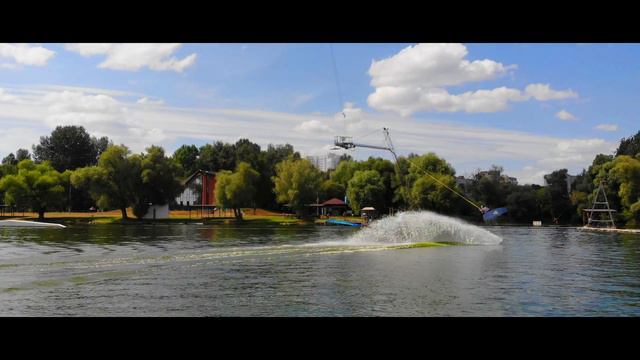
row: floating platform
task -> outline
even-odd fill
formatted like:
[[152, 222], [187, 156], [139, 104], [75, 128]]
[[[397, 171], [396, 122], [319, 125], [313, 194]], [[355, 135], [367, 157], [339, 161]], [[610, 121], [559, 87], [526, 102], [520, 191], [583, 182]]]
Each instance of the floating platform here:
[[0, 220], [0, 227], [36, 227], [41, 228], [39, 227], [46, 228], [65, 228], [67, 227], [61, 224], [30, 221], [20, 220]]
[[341, 220], [330, 219], [325, 222], [325, 225], [339, 225], [343, 226], [362, 227], [363, 225], [364, 224], [357, 222], [353, 222], [342, 220]]
[[576, 228], [580, 230], [591, 231], [599, 232], [618, 233], [623, 233], [640, 234], [640, 229], [629, 229], [607, 228], [598, 228], [592, 227], [585, 226], [581, 227]]

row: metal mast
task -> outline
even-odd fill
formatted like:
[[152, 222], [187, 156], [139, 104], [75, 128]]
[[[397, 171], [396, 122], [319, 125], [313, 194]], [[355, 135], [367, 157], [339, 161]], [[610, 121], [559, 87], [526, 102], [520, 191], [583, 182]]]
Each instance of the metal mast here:
[[[613, 214], [617, 210], [610, 209], [605, 189], [601, 180], [591, 209], [583, 209], [583, 211], [587, 212], [589, 215], [588, 221], [586, 227], [592, 227], [592, 223], [604, 223], [609, 228], [616, 228], [615, 222], [613, 218]], [[602, 216], [594, 217], [594, 214], [601, 214], [603, 213], [607, 213], [609, 218], [607, 219], [603, 219]], [[604, 201], [597, 201], [601, 191], [604, 196]], [[600, 208], [596, 207], [600, 204]], [[606, 207], [602, 207], [603, 204]]]

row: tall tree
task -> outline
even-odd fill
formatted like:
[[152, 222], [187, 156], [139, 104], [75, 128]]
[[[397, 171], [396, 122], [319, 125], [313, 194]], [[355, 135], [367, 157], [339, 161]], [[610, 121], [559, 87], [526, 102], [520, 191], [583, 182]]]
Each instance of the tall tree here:
[[12, 153], [10, 153], [2, 159], [2, 165], [17, 165], [18, 162], [14, 154]]
[[10, 175], [3, 177], [0, 181], [0, 191], [4, 193], [5, 203], [10, 204], [28, 206], [34, 211], [38, 213], [38, 219], [43, 221], [46, 210], [61, 205], [63, 198], [61, 195], [64, 191], [63, 184], [63, 179], [60, 173], [54, 169], [48, 162], [37, 164], [30, 160], [23, 160], [18, 165], [18, 173], [15, 175]]
[[626, 155], [617, 156], [613, 162], [613, 166], [610, 171], [610, 177], [615, 178], [620, 185], [618, 194], [620, 198], [622, 207], [622, 215], [628, 227], [636, 227], [640, 226], [640, 160], [634, 158]]
[[349, 204], [355, 213], [359, 213], [364, 206], [372, 206], [378, 210], [380, 210], [384, 205], [384, 180], [376, 170], [360, 170], [355, 172], [351, 180], [349, 180], [347, 190], [347, 196], [349, 200]]
[[71, 175], [71, 181], [74, 187], [87, 189], [99, 206], [103, 208], [116, 208], [121, 210], [123, 220], [127, 218], [126, 208], [134, 205], [139, 196], [138, 192], [141, 187], [142, 180], [141, 175], [142, 159], [140, 155], [132, 155], [127, 146], [109, 146], [105, 152], [101, 154], [97, 166], [86, 167], [78, 169]]
[[544, 176], [545, 182], [547, 183], [547, 187], [550, 200], [550, 209], [554, 222], [559, 222], [567, 223], [573, 215], [574, 211], [567, 188], [567, 169], [560, 169]]
[[327, 179], [322, 182], [320, 189], [320, 193], [319, 200], [324, 201], [334, 198], [343, 199], [346, 193], [346, 189], [340, 184], [330, 179]]
[[410, 206], [415, 209], [423, 209], [447, 213], [451, 213], [457, 208], [459, 199], [456, 195], [442, 185], [441, 182], [451, 188], [455, 188], [455, 180], [453, 176], [445, 174], [436, 174], [431, 175], [440, 182], [436, 182], [432, 177], [427, 176], [423, 176], [414, 181], [413, 183], [408, 201]]
[[619, 146], [616, 151], [616, 156], [627, 155], [631, 157], [636, 157], [640, 155], [640, 130], [634, 136], [627, 138], [621, 139]]
[[46, 161], [50, 161], [51, 165], [58, 171], [70, 170], [74, 170], [82, 167], [95, 165], [100, 154], [105, 149], [109, 142], [106, 137], [99, 139], [90, 136], [83, 126], [58, 126], [52, 132], [50, 136], [41, 136], [39, 144], [33, 146], [33, 157], [37, 162]]
[[252, 166], [254, 169], [259, 168], [260, 164], [259, 165], [261, 154], [261, 149], [259, 145], [250, 141], [247, 139], [240, 139], [234, 144], [236, 159], [236, 163], [245, 162]]
[[294, 151], [293, 146], [289, 144], [281, 145], [275, 145], [269, 144], [266, 150], [262, 151], [260, 154], [259, 166], [255, 169], [260, 173], [260, 178], [258, 181], [257, 187], [256, 202], [258, 206], [264, 208], [275, 209], [277, 204], [275, 194], [273, 190], [275, 185], [273, 179], [276, 174], [275, 169], [278, 163], [289, 158], [300, 159], [300, 154]]
[[187, 177], [199, 170], [198, 167], [199, 149], [194, 145], [183, 145], [175, 151], [172, 157], [182, 168], [182, 176]]
[[242, 212], [241, 208], [251, 206], [255, 201], [256, 183], [259, 178], [259, 173], [253, 169], [247, 162], [240, 162], [236, 168], [235, 172], [224, 170], [217, 173], [216, 191], [216, 199], [219, 205], [225, 208], [229, 208], [233, 209], [236, 219], [242, 220]]
[[21, 149], [18, 149], [16, 153], [16, 160], [19, 162], [23, 160], [31, 160], [31, 155], [27, 149]]
[[163, 205], [167, 204], [179, 194], [182, 188], [181, 182], [179, 181], [180, 169], [173, 159], [166, 157], [163, 148], [156, 146], [150, 146], [141, 158], [141, 173], [138, 175], [141, 181], [136, 183], [141, 187], [137, 191], [133, 206], [134, 215], [138, 218], [142, 218], [147, 212], [149, 208], [149, 204], [158, 205]]
[[199, 148], [200, 155], [199, 156], [198, 167], [201, 169], [216, 172], [220, 170], [233, 170], [236, 165], [236, 157], [235, 146], [221, 141], [217, 141], [213, 144], [207, 144]]
[[281, 162], [276, 165], [276, 175], [273, 179], [275, 187], [276, 200], [282, 204], [288, 204], [300, 214], [304, 211], [305, 205], [314, 202], [319, 192], [321, 183], [321, 172], [311, 164], [308, 160], [304, 159], [295, 160], [291, 158]]

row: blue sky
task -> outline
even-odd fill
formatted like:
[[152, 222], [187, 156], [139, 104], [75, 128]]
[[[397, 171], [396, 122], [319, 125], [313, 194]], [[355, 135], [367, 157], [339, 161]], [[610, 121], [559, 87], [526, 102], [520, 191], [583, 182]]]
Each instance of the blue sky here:
[[[95, 135], [106, 135], [139, 151], [152, 144], [162, 145], [170, 152], [183, 143], [202, 144], [216, 140], [233, 141], [245, 136], [263, 145], [289, 142], [305, 154], [327, 153], [333, 136], [344, 132], [357, 138], [385, 125], [390, 128], [399, 153], [434, 151], [448, 160], [461, 175], [496, 163], [523, 182], [541, 183], [542, 174], [564, 166], [574, 173], [587, 166], [596, 153], [613, 151], [620, 138], [633, 135], [639, 130], [634, 108], [640, 99], [640, 46], [620, 44], [111, 44], [0, 44], [0, 157], [36, 142], [39, 136], [47, 134], [57, 125], [79, 124]], [[380, 152], [361, 150], [350, 153], [357, 158], [388, 155]], [[382, 143], [382, 134], [366, 137], [369, 142]], [[337, 80], [332, 62], [331, 47], [335, 56]], [[344, 110], [348, 118], [338, 115]]]

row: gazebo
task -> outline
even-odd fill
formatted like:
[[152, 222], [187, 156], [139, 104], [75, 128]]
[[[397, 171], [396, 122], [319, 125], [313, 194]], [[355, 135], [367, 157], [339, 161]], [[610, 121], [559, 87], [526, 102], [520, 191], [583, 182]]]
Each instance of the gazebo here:
[[377, 217], [377, 212], [375, 208], [373, 207], [365, 207], [361, 209], [361, 213], [362, 217], [366, 217], [368, 219], [373, 219]]
[[348, 206], [345, 202], [341, 200], [336, 198], [332, 198], [322, 203], [322, 215], [328, 216], [335, 215], [341, 215], [347, 210]]

